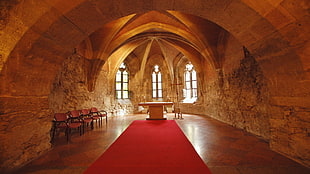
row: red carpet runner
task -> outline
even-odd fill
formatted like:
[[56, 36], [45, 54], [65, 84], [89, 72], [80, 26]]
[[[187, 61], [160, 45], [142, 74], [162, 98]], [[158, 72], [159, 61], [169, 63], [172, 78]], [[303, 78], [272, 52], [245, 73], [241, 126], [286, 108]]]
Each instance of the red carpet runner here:
[[108, 149], [83, 173], [88, 174], [93, 174], [97, 173], [108, 174], [207, 174], [211, 173], [182, 131], [178, 126], [174, 120], [137, 120], [132, 123]]

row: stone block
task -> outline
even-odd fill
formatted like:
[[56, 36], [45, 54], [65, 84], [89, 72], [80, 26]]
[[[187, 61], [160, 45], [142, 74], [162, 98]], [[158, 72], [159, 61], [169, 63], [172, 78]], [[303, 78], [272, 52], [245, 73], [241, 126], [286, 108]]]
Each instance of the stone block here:
[[0, 140], [1, 168], [8, 169], [12, 169], [23, 165], [31, 160], [35, 158], [39, 155], [46, 152], [51, 148], [50, 141], [50, 131], [52, 124], [51, 125], [52, 118], [52, 114], [48, 107], [48, 103], [47, 98], [35, 97], [0, 97], [1, 104], [0, 111], [1, 115], [0, 119], [1, 123], [0, 130]]
[[98, 10], [96, 6], [95, 6], [90, 2], [87, 1], [78, 5], [73, 9], [69, 12], [64, 15], [73, 23], [77, 26], [84, 32], [87, 34], [91, 34], [92, 33], [97, 29], [104, 25], [104, 23], [107, 17], [102, 15], [102, 13]]
[[[259, 40], [260, 40], [266, 37], [270, 34], [270, 32], [275, 30], [266, 19], [260, 19], [256, 21], [250, 26], [250, 33], [251, 33], [250, 37], [254, 37], [256, 41]], [[243, 36], [246, 38], [247, 36], [248, 35]], [[255, 43], [254, 41], [253, 43]], [[252, 44], [251, 42], [250, 44]]]
[[308, 28], [305, 26], [309, 26], [309, 17], [304, 16], [306, 17], [301, 18], [297, 21], [295, 21], [283, 27], [279, 31], [282, 35], [286, 37], [287, 40], [289, 40], [291, 46], [295, 47], [304, 45], [307, 41], [307, 38], [309, 38], [309, 33], [307, 32]]
[[271, 98], [271, 102], [273, 105], [284, 106], [295, 106], [309, 108], [310, 104], [310, 100], [309, 102], [308, 98], [302, 97], [273, 97]]
[[281, 2], [281, 6], [286, 9], [289, 13], [297, 19], [299, 19], [305, 16], [308, 16], [309, 14], [309, 1], [307, 0], [291, 1], [286, 0]]
[[277, 8], [275, 8], [269, 12], [266, 16], [266, 18], [272, 25], [278, 29], [281, 28], [286, 25], [295, 21], [295, 19], [286, 9], [281, 6], [277, 6]]

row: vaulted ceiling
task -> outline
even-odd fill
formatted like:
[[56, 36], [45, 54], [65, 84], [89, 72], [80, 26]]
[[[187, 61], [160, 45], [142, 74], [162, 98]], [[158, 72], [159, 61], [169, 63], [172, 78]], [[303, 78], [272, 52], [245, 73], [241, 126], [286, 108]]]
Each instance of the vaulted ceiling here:
[[[280, 84], [287, 85], [287, 79], [296, 80], [294, 74], [301, 72], [306, 73], [305, 77], [309, 77], [308, 69], [309, 69], [308, 57], [301, 45], [306, 45], [309, 37], [307, 30], [307, 21], [309, 3], [305, 0], [297, 1], [290, 0], [264, 1], [238, 0], [233, 1], [229, 0], [217, 1], [219, 0], [174, 1], [158, 0], [154, 1], [144, 0], [135, 1], [121, 0], [114, 1], [102, 0], [78, 0], [74, 1], [52, 0], [35, 0], [31, 1], [3, 0], [1, 10], [2, 18], [1, 22], [0, 67], [3, 80], [1, 94], [10, 95], [30, 95], [34, 92], [41, 96], [49, 94], [51, 85], [65, 58], [71, 54], [75, 48], [86, 57], [94, 63], [90, 76], [99, 70], [106, 61], [111, 59], [117, 65], [125, 58], [131, 54], [141, 58], [145, 58], [156, 50], [161, 52], [163, 58], [169, 62], [173, 62], [172, 57], [179, 53], [187, 57], [194, 65], [203, 62], [214, 69], [221, 68], [224, 61], [221, 50], [225, 49], [226, 36], [232, 36], [251, 51], [258, 61], [264, 73], [271, 82], [271, 86]], [[278, 78], [278, 72], [288, 72], [286, 78]], [[285, 63], [277, 56], [294, 58], [286, 59]], [[19, 79], [26, 74], [25, 80]], [[278, 89], [272, 92], [278, 93]], [[291, 88], [295, 89], [298, 85]]]
[[[115, 70], [130, 54], [141, 59], [141, 69], [144, 69], [147, 60], [154, 55], [158, 55], [164, 59], [167, 64], [172, 75], [173, 73], [173, 67], [179, 57], [178, 55], [183, 55], [195, 65], [198, 71], [201, 71], [200, 64], [204, 62], [211, 67], [215, 69], [220, 68], [222, 60], [221, 53], [225, 50], [217, 48], [225, 46], [225, 39], [228, 34], [224, 29], [214, 23], [202, 18], [180, 12], [167, 10], [168, 11], [150, 11], [146, 13], [129, 15], [110, 22], [100, 28], [91, 34], [78, 47], [79, 53], [92, 60], [102, 60], [104, 62], [110, 59]], [[99, 70], [102, 65], [96, 61], [96, 68], [92, 68], [92, 72], [88, 74], [90, 81], [94, 82]]]

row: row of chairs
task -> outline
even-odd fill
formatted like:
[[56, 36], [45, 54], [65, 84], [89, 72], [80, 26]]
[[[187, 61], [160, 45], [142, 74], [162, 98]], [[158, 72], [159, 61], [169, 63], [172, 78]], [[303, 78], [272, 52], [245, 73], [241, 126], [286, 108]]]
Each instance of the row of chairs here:
[[99, 124], [99, 126], [102, 126], [104, 117], [107, 124], [107, 112], [105, 111], [99, 111], [97, 108], [93, 107], [91, 109], [73, 110], [66, 113], [55, 113], [54, 115], [53, 126], [51, 131], [52, 135], [51, 136], [51, 143], [54, 140], [56, 131], [59, 130], [65, 130], [65, 135], [67, 139], [67, 141], [69, 141], [70, 133], [71, 133], [71, 129], [78, 129], [80, 134], [80, 136], [85, 133], [85, 128], [89, 126], [90, 125], [92, 130], [93, 128], [94, 130], [94, 121], [96, 121], [96, 124]]

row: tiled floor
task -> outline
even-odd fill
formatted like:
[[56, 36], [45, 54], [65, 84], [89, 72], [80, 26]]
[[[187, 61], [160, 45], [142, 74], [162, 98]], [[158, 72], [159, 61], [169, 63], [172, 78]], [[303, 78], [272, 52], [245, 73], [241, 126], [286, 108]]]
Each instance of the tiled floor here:
[[[269, 150], [267, 143], [254, 136], [215, 120], [204, 116], [190, 115], [184, 114], [184, 119], [175, 119], [181, 128], [212, 172], [214, 174], [310, 174], [310, 169], [303, 166], [279, 154]], [[73, 133], [70, 142], [67, 143], [63, 133], [59, 134], [55, 140], [53, 149], [44, 155], [17, 171], [16, 173], [41, 173], [47, 174], [51, 173], [76, 174], [81, 173], [99, 157], [109, 146], [128, 126], [134, 120], [144, 120], [146, 115], [140, 115], [117, 116], [109, 117], [108, 124], [103, 123], [103, 127], [97, 127], [93, 130], [87, 130], [85, 134], [81, 136], [77, 133]], [[167, 114], [168, 119], [174, 119], [174, 114]]]

